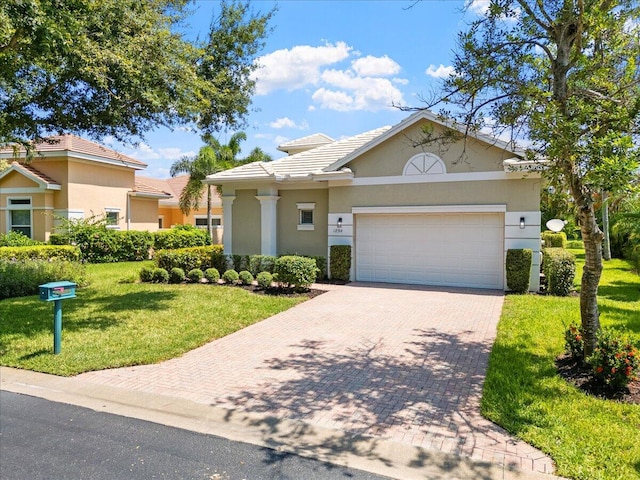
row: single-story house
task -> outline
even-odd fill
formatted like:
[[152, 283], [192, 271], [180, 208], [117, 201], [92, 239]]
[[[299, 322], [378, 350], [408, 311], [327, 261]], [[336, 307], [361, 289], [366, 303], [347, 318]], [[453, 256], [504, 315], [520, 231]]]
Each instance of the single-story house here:
[[68, 219], [88, 218], [92, 216], [106, 217], [109, 229], [158, 231], [158, 201], [170, 198], [171, 194], [137, 180], [135, 174], [146, 167], [145, 163], [88, 140], [72, 135], [53, 136], [36, 145], [36, 152], [30, 162], [25, 162], [25, 150], [14, 152], [12, 147], [0, 148], [0, 158], [12, 162], [9, 168], [0, 173], [0, 232], [18, 231], [36, 240], [47, 241], [55, 226], [57, 217]]
[[[138, 181], [151, 186], [156, 189], [171, 193], [171, 197], [160, 199], [158, 209], [158, 224], [160, 229], [170, 228], [175, 225], [192, 225], [202, 229], [207, 229], [207, 193], [205, 187], [198, 202], [199, 208], [193, 210], [186, 216], [179, 207], [179, 199], [189, 179], [188, 174], [165, 179], [137, 176]], [[222, 244], [223, 221], [222, 214], [222, 204], [220, 196], [216, 188], [212, 188], [211, 217], [213, 236], [213, 243]]]
[[291, 253], [328, 256], [332, 245], [350, 245], [352, 249], [351, 279], [359, 281], [506, 289], [505, 260], [507, 249], [528, 248], [534, 251], [530, 290], [539, 289], [540, 212], [541, 165], [526, 160], [506, 143], [490, 136], [475, 134], [446, 148], [439, 144], [419, 145], [425, 126], [436, 132], [458, 127], [443, 122], [430, 111], [419, 111], [393, 127], [385, 127], [304, 150], [304, 142], [295, 142], [298, 153], [270, 162], [255, 162], [209, 176], [205, 182], [221, 186], [225, 226], [223, 243], [226, 254], [254, 254], [277, 255]]

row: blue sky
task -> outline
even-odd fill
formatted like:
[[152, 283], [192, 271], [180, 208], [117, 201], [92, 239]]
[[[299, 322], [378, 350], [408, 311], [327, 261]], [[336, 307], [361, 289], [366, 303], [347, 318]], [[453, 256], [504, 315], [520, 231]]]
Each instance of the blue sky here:
[[[279, 144], [314, 133], [323, 133], [337, 139], [399, 122], [409, 114], [392, 107], [392, 103], [410, 106], [421, 106], [420, 97], [428, 96], [438, 84], [438, 78], [450, 72], [457, 33], [465, 28], [487, 2], [476, 0], [465, 13], [463, 0], [420, 1], [404, 0], [351, 1], [303, 0], [255, 0], [250, 3], [255, 10], [265, 12], [277, 5], [277, 11], [271, 22], [273, 29], [258, 60], [260, 67], [255, 73], [257, 84], [246, 132], [248, 139], [242, 145], [241, 158], [257, 145], [276, 159], [285, 155], [275, 149]], [[180, 129], [172, 131], [159, 129], [147, 134], [145, 140], [135, 148], [117, 144], [108, 138], [104, 139], [105, 144], [147, 163], [148, 167], [142, 175], [167, 179], [171, 164], [184, 155], [194, 155], [203, 144], [196, 133]], [[213, 13], [219, 11], [219, 2], [211, 0], [196, 2], [185, 27], [191, 36], [205, 37]], [[218, 137], [224, 144], [233, 132], [222, 132]]]

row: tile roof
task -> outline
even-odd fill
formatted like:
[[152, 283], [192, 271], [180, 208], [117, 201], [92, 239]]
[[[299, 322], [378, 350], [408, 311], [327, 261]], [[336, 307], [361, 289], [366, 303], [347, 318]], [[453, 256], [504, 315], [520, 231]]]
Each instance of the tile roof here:
[[171, 198], [172, 194], [161, 189], [156, 188], [137, 178], [135, 181], [133, 191], [140, 194], [145, 195], [163, 198]]
[[320, 174], [326, 168], [352, 152], [362, 147], [391, 128], [386, 126], [312, 149], [269, 162], [255, 162], [217, 173], [207, 177], [208, 181], [214, 184], [218, 181], [230, 182], [236, 180], [266, 180], [270, 179], [279, 180], [292, 179], [307, 177], [312, 174]]
[[[145, 163], [92, 141], [70, 134], [66, 134], [47, 137], [44, 141], [36, 143], [36, 151], [40, 153], [55, 152], [63, 151], [94, 156], [113, 161], [121, 162], [126, 166], [137, 168], [143, 168], [147, 166]], [[0, 153], [14, 153], [11, 146], [0, 148]], [[19, 152], [24, 155], [25, 151], [22, 147]]]
[[47, 175], [41, 172], [32, 166], [31, 165], [17, 162], [11, 162], [11, 166], [15, 170], [21, 171], [27, 174], [27, 176], [40, 181], [45, 184], [50, 185], [54, 185], [61, 186], [58, 182]]
[[[136, 175], [136, 181], [147, 185], [157, 190], [159, 190], [171, 195], [172, 198], [161, 199], [161, 204], [166, 205], [178, 205], [180, 196], [189, 179], [189, 175], [182, 175], [165, 179], [161, 179]], [[222, 204], [220, 197], [216, 189], [212, 189], [212, 206], [221, 206]], [[206, 204], [206, 188], [199, 200], [199, 205]]]
[[334, 142], [334, 139], [322, 133], [318, 133], [307, 136], [284, 143], [278, 146], [277, 149], [284, 152], [288, 152], [291, 150], [296, 150], [301, 148], [306, 150]]

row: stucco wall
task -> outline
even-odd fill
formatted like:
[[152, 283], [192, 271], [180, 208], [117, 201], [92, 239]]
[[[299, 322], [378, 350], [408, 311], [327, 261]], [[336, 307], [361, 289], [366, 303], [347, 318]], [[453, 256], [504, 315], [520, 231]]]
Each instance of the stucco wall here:
[[258, 190], [236, 190], [235, 195], [236, 197], [233, 203], [233, 217], [232, 236], [233, 240], [232, 253], [237, 254], [249, 255], [261, 253], [261, 237], [260, 233], [261, 221], [260, 202], [255, 198]]
[[131, 216], [130, 230], [147, 230], [153, 232], [158, 231], [158, 218], [157, 199], [137, 198], [133, 196], [130, 200]]
[[[328, 190], [319, 189], [311, 190], [279, 190], [280, 198], [277, 205], [277, 248], [278, 254], [295, 254], [317, 256], [327, 256], [328, 200]], [[315, 203], [314, 216], [314, 230], [297, 230], [299, 218], [297, 203]]]
[[[427, 122], [423, 121], [398, 134], [346, 165], [353, 170], [356, 177], [396, 176], [400, 176], [407, 161], [416, 154], [428, 152], [438, 156], [445, 164], [447, 173], [459, 173], [489, 171], [503, 171], [502, 163], [505, 159], [514, 156], [505, 151], [485, 143], [469, 138], [467, 142], [465, 154], [463, 155], [464, 144], [460, 142], [443, 149], [436, 145], [412, 146], [412, 142], [422, 137], [422, 126]], [[434, 131], [436, 135], [441, 131], [441, 127], [435, 126]]]
[[350, 212], [352, 206], [404, 206], [427, 205], [464, 205], [507, 204], [507, 211], [532, 210], [539, 210], [539, 199], [540, 179], [513, 180], [416, 184], [334, 187], [330, 188], [329, 205], [329, 212], [336, 213]]

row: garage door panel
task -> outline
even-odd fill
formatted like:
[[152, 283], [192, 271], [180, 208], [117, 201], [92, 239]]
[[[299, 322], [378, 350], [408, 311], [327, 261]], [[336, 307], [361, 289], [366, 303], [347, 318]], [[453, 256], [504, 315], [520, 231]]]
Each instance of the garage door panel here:
[[356, 216], [356, 279], [363, 281], [491, 288], [503, 288], [503, 252], [504, 220], [501, 214], [361, 214]]

